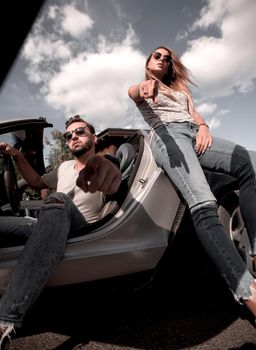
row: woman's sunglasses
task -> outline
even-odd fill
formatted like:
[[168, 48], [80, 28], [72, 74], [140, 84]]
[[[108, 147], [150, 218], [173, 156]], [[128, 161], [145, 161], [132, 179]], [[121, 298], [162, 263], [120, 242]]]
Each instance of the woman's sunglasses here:
[[74, 130], [65, 132], [63, 135], [64, 140], [67, 142], [71, 140], [73, 136], [73, 133], [75, 133], [77, 137], [82, 136], [86, 135], [84, 134], [89, 134], [89, 131], [85, 131], [86, 129], [86, 127], [79, 127], [75, 129]]
[[159, 52], [155, 51], [157, 52], [153, 52], [152, 57], [153, 55], [154, 59], [159, 60], [162, 56], [163, 58], [163, 59], [166, 63], [170, 63], [172, 59], [170, 55], [163, 55]]

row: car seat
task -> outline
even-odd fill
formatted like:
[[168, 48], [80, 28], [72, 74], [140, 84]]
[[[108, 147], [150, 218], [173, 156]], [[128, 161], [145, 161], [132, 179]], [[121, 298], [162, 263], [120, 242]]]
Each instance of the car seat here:
[[123, 143], [118, 149], [116, 155], [120, 162], [120, 168], [122, 175], [122, 179], [123, 179], [127, 178], [130, 174], [135, 160], [135, 151], [133, 146], [129, 143]]

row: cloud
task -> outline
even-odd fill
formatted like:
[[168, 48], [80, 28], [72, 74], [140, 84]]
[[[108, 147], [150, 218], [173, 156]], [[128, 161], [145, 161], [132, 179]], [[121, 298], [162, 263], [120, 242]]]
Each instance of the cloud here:
[[205, 115], [206, 116], [211, 114], [216, 111], [217, 107], [217, 105], [213, 103], [202, 103], [201, 105], [197, 106], [197, 111], [201, 114]]
[[[99, 22], [93, 16], [94, 11], [88, 12], [74, 5], [60, 6], [54, 5], [50, 2], [47, 13], [42, 16], [28, 40], [23, 51], [23, 57], [27, 62], [26, 72], [30, 81], [39, 85], [41, 95], [48, 104], [68, 117], [73, 114], [84, 114], [99, 127], [120, 126], [124, 127], [142, 125], [142, 119], [137, 112], [134, 105], [127, 95], [129, 85], [141, 81], [143, 76], [145, 57], [139, 49], [139, 39], [132, 27], [128, 23], [119, 5], [115, 7], [115, 13], [118, 18], [118, 34], [114, 25], [110, 28], [108, 35], [100, 31]], [[198, 18], [185, 34], [186, 40], [193, 36], [193, 40], [188, 41], [188, 50], [182, 55], [182, 60], [192, 73], [199, 86], [195, 94], [198, 102], [197, 110], [216, 126], [220, 125], [219, 118], [229, 111], [223, 109], [219, 110], [217, 103], [212, 101], [220, 97], [232, 95], [237, 90], [244, 95], [254, 89], [254, 80], [256, 76], [256, 65], [255, 61], [256, 47], [254, 36], [256, 29], [256, 22], [254, 18], [256, 4], [255, 0], [208, 0], [202, 9]]]
[[221, 118], [225, 115], [229, 113], [229, 110], [225, 109], [219, 109], [217, 104], [216, 103], [208, 102], [203, 102], [196, 107], [197, 112], [198, 112], [206, 118], [207, 122], [212, 130], [220, 127], [221, 125]]
[[68, 33], [75, 38], [79, 38], [82, 34], [93, 26], [94, 22], [88, 15], [77, 10], [74, 6], [70, 5], [68, 5], [63, 8], [64, 16], [62, 24], [62, 28]]
[[57, 6], [50, 6], [48, 12], [48, 16], [49, 18], [54, 20], [55, 19], [57, 14], [58, 8]]
[[212, 117], [208, 123], [209, 126], [211, 130], [219, 128], [221, 126], [221, 122], [219, 118], [213, 117]]
[[70, 57], [71, 55], [70, 49], [68, 47], [62, 40], [51, 40], [48, 38], [42, 37], [40, 34], [39, 36], [31, 37], [27, 42], [24, 48], [23, 57], [30, 61], [31, 64], [35, 65], [39, 64], [45, 60], [50, 61], [54, 61], [60, 59], [65, 59]]
[[[100, 129], [112, 126], [120, 126], [127, 127], [135, 121], [138, 125], [142, 124], [135, 111], [135, 104], [128, 98], [127, 89], [133, 83], [141, 81], [143, 77], [145, 58], [141, 52], [135, 48], [139, 40], [130, 25], [115, 39], [110, 39], [101, 34], [91, 39], [88, 34], [86, 40], [75, 40], [67, 38], [67, 33], [73, 36], [81, 36], [85, 31], [89, 34], [94, 20], [87, 15], [70, 6], [61, 7], [50, 6], [47, 13], [39, 22], [34, 29], [33, 33], [28, 39], [23, 52], [23, 57], [27, 62], [26, 72], [29, 80], [41, 86], [40, 91], [41, 95], [50, 106], [60, 111], [67, 117], [76, 114], [83, 114]], [[46, 33], [42, 28], [47, 24], [49, 29]]]
[[125, 126], [127, 121], [124, 117], [128, 113], [131, 102], [128, 97], [127, 92], [129, 86], [133, 83], [142, 79], [141, 75], [145, 61], [145, 57], [140, 53], [128, 46], [124, 43], [113, 47], [109, 52], [102, 51], [91, 53], [84, 52], [71, 60], [66, 64], [62, 65], [59, 73], [54, 76], [49, 82], [46, 98], [49, 104], [58, 109], [64, 110], [67, 115], [76, 114], [84, 114], [88, 116], [88, 119], [100, 126], [101, 128], [123, 124]]
[[255, 88], [254, 83], [256, 76], [256, 43], [255, 39], [256, 25], [255, 17], [256, 9], [256, 0], [208, 0], [206, 5], [202, 8], [200, 16], [194, 23], [190, 30], [197, 34], [198, 38], [188, 42], [188, 49], [182, 57], [183, 63], [189, 68], [201, 89], [201, 98], [204, 99], [228, 96], [232, 94], [237, 90], [244, 94], [250, 92]]

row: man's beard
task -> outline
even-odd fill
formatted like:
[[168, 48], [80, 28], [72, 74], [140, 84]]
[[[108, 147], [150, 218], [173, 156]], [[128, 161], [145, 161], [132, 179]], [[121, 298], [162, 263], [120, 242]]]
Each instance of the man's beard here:
[[71, 150], [72, 155], [77, 158], [81, 157], [83, 155], [89, 151], [92, 147], [93, 146], [93, 142], [91, 141], [89, 141], [85, 144], [80, 146], [79, 148]]

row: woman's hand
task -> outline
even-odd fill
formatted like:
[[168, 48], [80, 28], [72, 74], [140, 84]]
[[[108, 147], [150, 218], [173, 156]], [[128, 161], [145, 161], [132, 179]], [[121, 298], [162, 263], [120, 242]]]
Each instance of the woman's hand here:
[[154, 80], [146, 80], [138, 85], [139, 96], [143, 99], [152, 98], [153, 102], [156, 103], [157, 103], [158, 88], [159, 84], [158, 81]]
[[159, 82], [155, 80], [147, 80], [145, 81], [144, 81], [138, 85], [134, 85], [129, 88], [128, 93], [130, 97], [135, 103], [139, 103], [148, 98], [152, 98], [153, 102], [157, 104], [157, 98]]
[[206, 153], [205, 152], [206, 150], [211, 147], [212, 143], [212, 138], [211, 134], [207, 125], [201, 124], [199, 127], [196, 137], [196, 142], [195, 149], [198, 154]]

